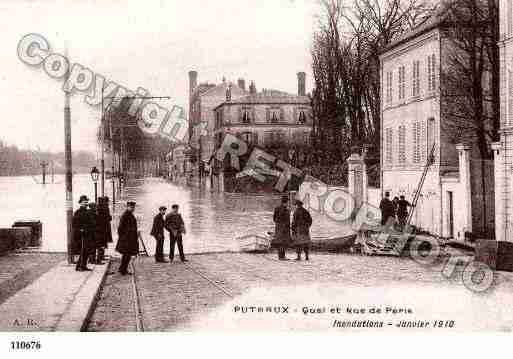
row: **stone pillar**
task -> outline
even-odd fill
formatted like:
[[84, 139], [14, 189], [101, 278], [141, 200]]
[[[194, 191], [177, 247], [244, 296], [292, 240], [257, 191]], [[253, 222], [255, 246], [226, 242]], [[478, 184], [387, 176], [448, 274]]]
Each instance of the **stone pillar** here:
[[494, 156], [494, 177], [495, 189], [494, 193], [495, 211], [495, 236], [497, 241], [501, 241], [505, 240], [504, 235], [504, 205], [502, 195], [503, 189], [505, 185], [503, 175], [504, 171], [503, 164], [503, 155], [502, 146], [500, 142], [492, 143], [492, 148]]
[[[464, 208], [465, 212], [464, 217], [464, 227], [465, 231], [472, 232], [472, 205], [471, 201], [470, 160], [470, 151], [471, 147], [469, 145], [461, 144], [457, 144], [456, 148], [458, 152], [459, 164], [459, 171], [460, 183], [463, 189], [464, 198], [459, 198], [456, 200], [461, 201], [461, 208]], [[459, 209], [459, 206], [455, 207]]]
[[361, 208], [361, 205], [367, 202], [367, 188], [368, 184], [367, 181], [366, 166], [363, 157], [358, 154], [354, 153], [347, 159], [348, 167], [348, 187], [349, 193], [353, 196], [355, 209]]
[[225, 191], [224, 180], [224, 171], [220, 170], [218, 177], [218, 190], [219, 192], [223, 192]]

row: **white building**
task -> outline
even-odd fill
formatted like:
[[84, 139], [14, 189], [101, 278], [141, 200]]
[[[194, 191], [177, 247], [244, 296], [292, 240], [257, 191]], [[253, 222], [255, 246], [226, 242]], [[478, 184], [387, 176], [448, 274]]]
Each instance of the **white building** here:
[[[480, 222], [478, 212], [483, 206], [472, 204], [473, 192], [477, 187], [477, 166], [473, 165], [472, 158], [475, 152], [470, 146], [452, 143], [450, 133], [445, 128], [440, 89], [440, 73], [450, 46], [440, 26], [444, 14], [439, 10], [410, 32], [395, 41], [383, 51], [380, 57], [381, 63], [382, 114], [381, 125], [381, 152], [382, 192], [389, 191], [392, 198], [402, 194], [411, 201], [417, 188], [431, 148], [435, 145], [435, 161], [428, 171], [412, 222], [416, 226], [433, 234], [458, 240], [465, 240], [466, 234], [473, 232]], [[493, 214], [490, 221], [488, 225], [493, 226]]]
[[500, 0], [500, 39], [499, 43], [501, 63], [501, 118], [500, 143], [495, 143], [495, 165], [496, 189], [495, 193], [496, 235], [496, 239], [502, 241], [513, 241], [513, 146], [513, 2], [510, 0]]

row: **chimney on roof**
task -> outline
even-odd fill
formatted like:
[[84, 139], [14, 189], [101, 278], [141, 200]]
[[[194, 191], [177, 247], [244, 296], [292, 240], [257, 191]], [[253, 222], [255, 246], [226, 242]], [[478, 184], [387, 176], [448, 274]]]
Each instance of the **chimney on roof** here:
[[245, 80], [243, 78], [239, 78], [238, 81], [238, 87], [243, 90], [245, 91], [246, 90], [245, 87]]
[[189, 74], [189, 94], [191, 95], [196, 87], [197, 85], [197, 81], [198, 75], [197, 71], [189, 71], [188, 76]]
[[226, 100], [227, 102], [231, 101], [231, 94], [232, 84], [230, 83], [227, 88], [226, 91]]
[[249, 88], [250, 95], [251, 94], [256, 94], [256, 87], [254, 81], [251, 81]]
[[298, 87], [298, 95], [301, 96], [306, 96], [306, 76], [305, 72], [299, 72], [297, 73]]

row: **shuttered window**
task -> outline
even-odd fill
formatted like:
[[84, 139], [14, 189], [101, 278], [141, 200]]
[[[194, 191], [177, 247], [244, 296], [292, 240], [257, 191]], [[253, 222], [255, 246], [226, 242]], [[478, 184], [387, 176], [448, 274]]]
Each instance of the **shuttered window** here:
[[405, 67], [400, 65], [398, 75], [399, 76], [398, 83], [398, 92], [399, 92], [398, 96], [399, 100], [401, 100], [405, 98]]
[[513, 124], [513, 72], [512, 70], [508, 70], [508, 93], [509, 91], [508, 98], [508, 116], [506, 125], [510, 125]]
[[393, 160], [393, 129], [391, 128], [386, 128], [385, 131], [385, 150], [386, 158], [385, 156], [386, 163], [391, 164], [392, 164]]
[[398, 129], [398, 161], [401, 165], [406, 163], [406, 127], [401, 125]]
[[428, 72], [428, 91], [435, 91], [436, 87], [436, 75], [435, 70], [436, 58], [434, 54], [433, 54], [429, 56], [428, 56], [427, 60], [428, 64], [427, 68]]
[[420, 95], [420, 61], [414, 61], [412, 67], [412, 97], [416, 97]]
[[393, 98], [393, 89], [392, 85], [393, 79], [393, 72], [389, 71], [386, 75], [386, 102], [390, 104], [392, 102]]
[[414, 121], [412, 130], [413, 146], [413, 150], [412, 157], [413, 163], [420, 163], [421, 161], [421, 123], [419, 122], [415, 122]]

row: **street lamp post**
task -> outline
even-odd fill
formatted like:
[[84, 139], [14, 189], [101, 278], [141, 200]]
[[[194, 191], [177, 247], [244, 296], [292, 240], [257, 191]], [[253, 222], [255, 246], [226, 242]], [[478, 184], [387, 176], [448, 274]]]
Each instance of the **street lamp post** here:
[[94, 184], [95, 198], [95, 203], [99, 202], [98, 201], [98, 196], [97, 185], [100, 173], [96, 166], [94, 167], [93, 167], [90, 174], [91, 174], [91, 177]]

